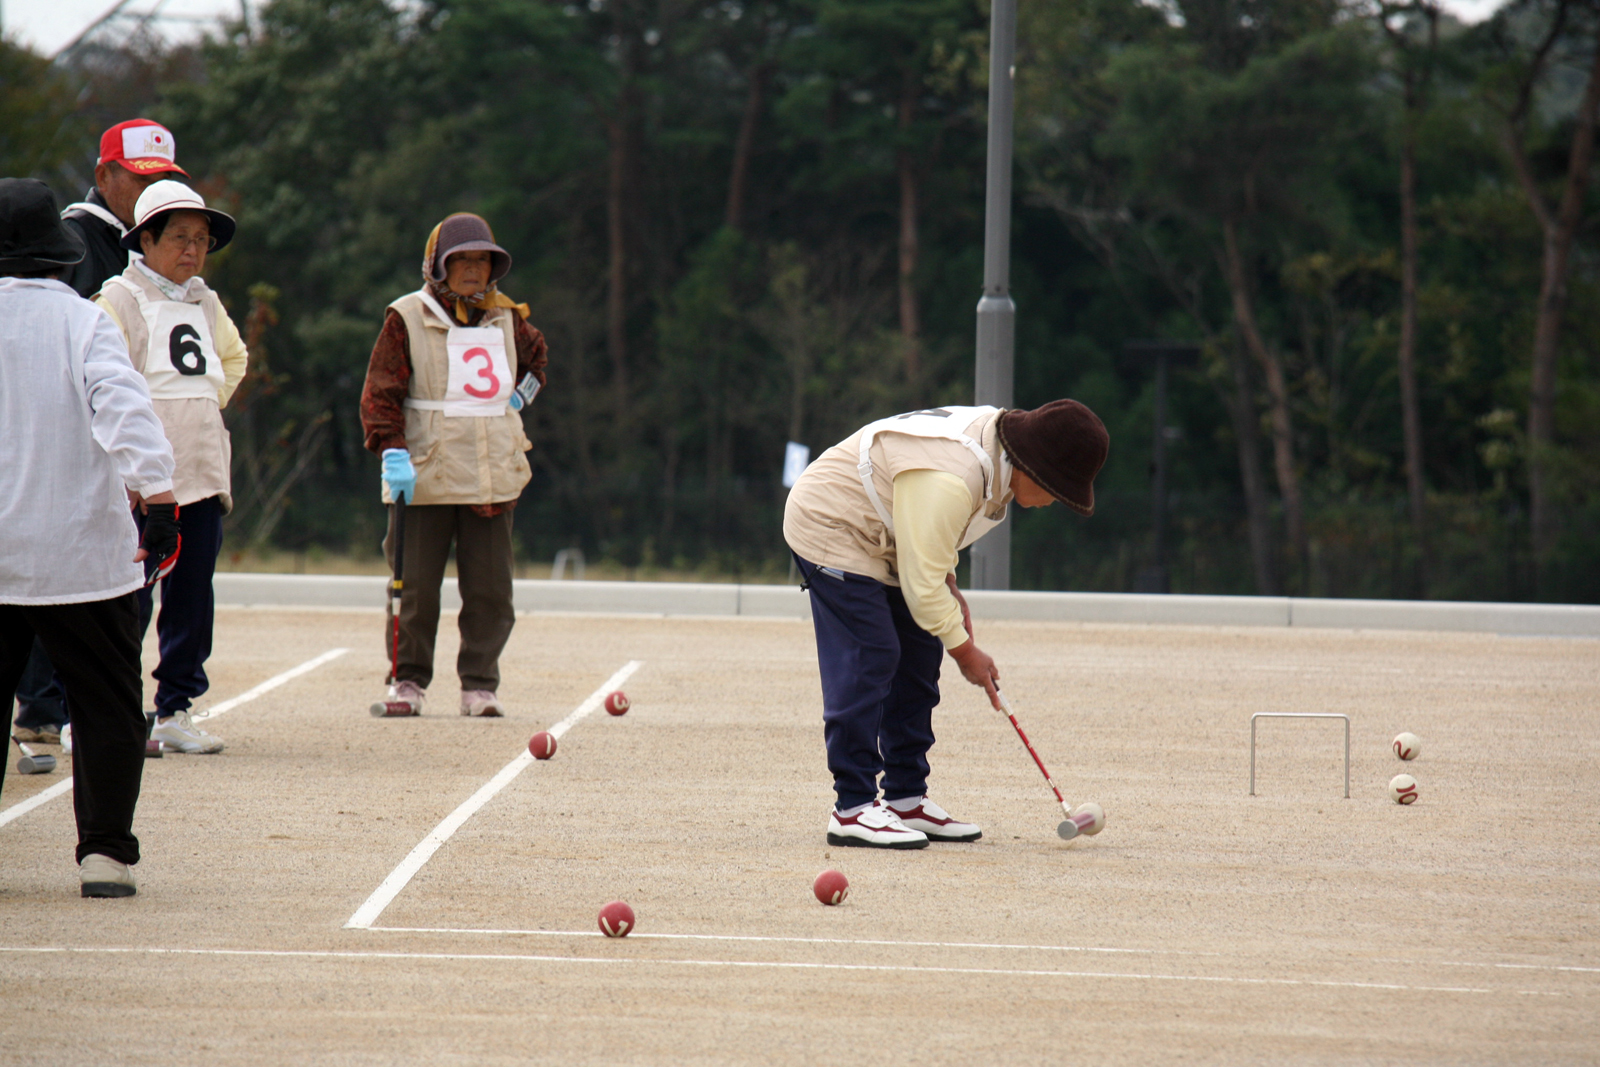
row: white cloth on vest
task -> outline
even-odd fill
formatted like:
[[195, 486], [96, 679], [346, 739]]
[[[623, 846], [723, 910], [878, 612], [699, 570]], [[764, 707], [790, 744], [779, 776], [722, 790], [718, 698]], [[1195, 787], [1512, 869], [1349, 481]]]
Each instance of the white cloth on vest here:
[[143, 585], [143, 566], [133, 562], [138, 538], [124, 487], [149, 496], [172, 490], [174, 461], [141, 374], [131, 365], [122, 335], [109, 315], [56, 280], [0, 278], [0, 464], [6, 490], [0, 493], [0, 604], [86, 603], [122, 595]]

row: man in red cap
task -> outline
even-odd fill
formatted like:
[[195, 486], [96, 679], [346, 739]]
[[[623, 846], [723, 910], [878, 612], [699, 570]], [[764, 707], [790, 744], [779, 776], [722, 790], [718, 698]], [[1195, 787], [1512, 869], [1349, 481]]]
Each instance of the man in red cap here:
[[103, 133], [95, 173], [95, 186], [82, 201], [70, 205], [61, 213], [64, 222], [84, 244], [87, 253], [64, 280], [85, 298], [94, 296], [106, 279], [122, 273], [130, 259], [120, 242], [134, 222], [134, 207], [145, 187], [174, 173], [188, 177], [175, 161], [175, 145], [172, 133], [159, 124], [141, 117], [114, 125]]
[[932, 723], [943, 656], [947, 650], [969, 682], [985, 689], [997, 709], [999, 673], [992, 658], [976, 645], [966, 604], [955, 584], [957, 554], [1004, 520], [1009, 502], [1037, 508], [1058, 500], [1085, 516], [1094, 512], [1093, 480], [1106, 459], [1110, 439], [1100, 419], [1080, 402], [1058, 399], [1031, 411], [955, 406], [909, 413], [873, 422], [817, 458], [798, 479], [787, 500], [783, 531], [810, 594], [822, 684], [825, 744], [837, 798], [826, 837], [830, 845], [900, 849], [925, 848], [931, 841], [964, 842], [981, 838], [980, 827], [954, 818], [928, 797], [928, 752], [935, 742]]

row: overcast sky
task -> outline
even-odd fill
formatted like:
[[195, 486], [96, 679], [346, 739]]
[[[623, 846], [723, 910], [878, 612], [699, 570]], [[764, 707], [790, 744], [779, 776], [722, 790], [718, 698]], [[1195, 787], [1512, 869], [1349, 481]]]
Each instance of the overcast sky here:
[[[114, 0], [0, 0], [0, 22], [7, 36], [44, 54], [51, 55], [75, 39], [82, 31], [115, 6]], [[202, 26], [219, 17], [238, 15], [241, 0], [132, 0], [123, 11], [142, 14], [158, 7], [162, 16], [202, 20], [198, 23], [164, 22], [164, 32], [170, 37], [199, 32]], [[1466, 21], [1479, 21], [1500, 6], [1505, 0], [1444, 0], [1443, 7]]]

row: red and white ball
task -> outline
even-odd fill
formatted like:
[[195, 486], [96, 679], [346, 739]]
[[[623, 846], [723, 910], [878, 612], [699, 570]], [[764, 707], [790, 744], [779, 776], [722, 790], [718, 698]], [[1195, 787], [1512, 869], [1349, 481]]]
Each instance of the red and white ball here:
[[604, 702], [605, 709], [610, 715], [619, 716], [626, 714], [631, 705], [627, 696], [621, 691], [616, 691], [607, 695]]
[[635, 926], [635, 913], [627, 903], [620, 901], [614, 901], [604, 906], [599, 912], [598, 921], [599, 929], [607, 938], [619, 938], [627, 936]]
[[1404, 761], [1415, 760], [1420, 754], [1421, 749], [1419, 737], [1409, 732], [1402, 732], [1393, 739], [1392, 747], [1398, 758]]
[[837, 870], [829, 869], [820, 873], [816, 878], [813, 885], [813, 892], [817, 899], [825, 905], [838, 905], [848, 897], [849, 885], [847, 877]]
[[1401, 774], [1395, 776], [1388, 785], [1391, 798], [1397, 803], [1403, 805], [1409, 805], [1414, 803], [1418, 796], [1418, 783], [1410, 774]]
[[545, 760], [553, 756], [557, 749], [557, 740], [550, 732], [542, 731], [535, 734], [530, 740], [528, 746], [529, 751], [536, 759]]

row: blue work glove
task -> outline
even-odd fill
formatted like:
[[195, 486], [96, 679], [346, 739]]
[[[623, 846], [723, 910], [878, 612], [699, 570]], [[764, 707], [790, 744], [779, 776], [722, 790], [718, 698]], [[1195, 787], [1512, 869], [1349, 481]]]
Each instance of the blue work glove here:
[[519, 412], [531, 402], [541, 388], [541, 384], [532, 372], [527, 372], [507, 401], [513, 412]]
[[416, 475], [408, 450], [400, 448], [390, 448], [382, 452], [382, 477], [393, 499], [399, 500], [403, 496], [408, 502], [413, 498]]

